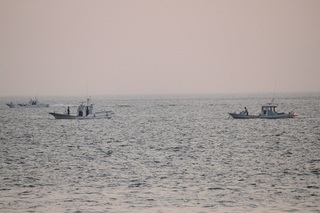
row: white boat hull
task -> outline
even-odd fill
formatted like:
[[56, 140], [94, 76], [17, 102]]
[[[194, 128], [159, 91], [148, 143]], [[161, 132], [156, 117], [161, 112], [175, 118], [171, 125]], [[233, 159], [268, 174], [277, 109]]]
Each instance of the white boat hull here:
[[55, 113], [56, 112], [50, 113], [48, 114], [52, 115], [55, 119], [69, 119], [78, 120], [95, 119], [110, 119], [111, 117], [112, 112], [110, 111], [105, 111], [103, 112], [99, 112], [91, 114], [87, 116], [67, 115], [69, 114]]
[[270, 115], [245, 115], [237, 113], [229, 113], [229, 115], [233, 117], [235, 119], [279, 119], [290, 118], [294, 118], [295, 116], [295, 114], [293, 113], [281, 113]]
[[293, 118], [295, 117], [294, 113], [277, 113], [279, 114], [269, 115], [259, 115], [259, 118], [262, 119], [280, 119], [289, 118]]
[[233, 117], [235, 119], [255, 119], [259, 117], [255, 115], [247, 115], [236, 113], [229, 113], [229, 115]]

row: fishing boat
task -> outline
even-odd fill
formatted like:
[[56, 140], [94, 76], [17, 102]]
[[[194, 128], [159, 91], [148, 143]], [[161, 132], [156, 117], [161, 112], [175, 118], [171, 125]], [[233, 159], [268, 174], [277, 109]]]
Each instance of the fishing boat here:
[[261, 107], [261, 111], [259, 115], [250, 115], [247, 113], [246, 113], [243, 111], [239, 113], [229, 113], [229, 115], [235, 119], [277, 119], [289, 118], [293, 118], [297, 115], [293, 112], [286, 113], [282, 112], [277, 112], [276, 110], [277, 104], [269, 103], [267, 104], [266, 104]]
[[70, 114], [70, 108], [68, 107], [66, 112], [64, 113], [60, 113], [52, 112], [48, 113], [53, 116], [56, 119], [79, 119], [77, 120], [84, 119], [104, 119], [102, 118], [110, 119], [112, 114], [115, 114], [111, 111], [99, 111], [95, 112], [93, 108], [94, 104], [92, 103], [90, 98], [88, 98], [86, 102], [80, 102], [79, 106], [77, 108], [77, 113], [75, 114]]
[[28, 103], [20, 103], [16, 104], [12, 102], [8, 103], [6, 103], [7, 106], [11, 108], [39, 108], [43, 107], [41, 108], [49, 107], [49, 104], [39, 103], [37, 99], [30, 99]]

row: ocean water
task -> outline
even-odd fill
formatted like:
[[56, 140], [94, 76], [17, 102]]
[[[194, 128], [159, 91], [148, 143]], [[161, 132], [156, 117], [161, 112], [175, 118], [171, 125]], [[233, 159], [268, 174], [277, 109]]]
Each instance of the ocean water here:
[[0, 212], [65, 212], [76, 213], [87, 212], [91, 213], [104, 212], [116, 213], [129, 212], [149, 212], [153, 213], [176, 212], [304, 212], [320, 212], [320, 93], [313, 94], [285, 94], [277, 95], [278, 111], [295, 111], [300, 115], [293, 119], [267, 120], [235, 120], [229, 117], [227, 113], [241, 110], [246, 106], [251, 114], [258, 114], [262, 104], [270, 101], [270, 95], [224, 95], [168, 96], [106, 97], [93, 97], [96, 109], [111, 110], [115, 113], [112, 119], [86, 120], [54, 120], [47, 112], [64, 112], [67, 106], [76, 105], [82, 97], [43, 97], [38, 100], [52, 105], [48, 108], [36, 109], [11, 109], [5, 106], [5, 102], [28, 100], [28, 97], [0, 97]]

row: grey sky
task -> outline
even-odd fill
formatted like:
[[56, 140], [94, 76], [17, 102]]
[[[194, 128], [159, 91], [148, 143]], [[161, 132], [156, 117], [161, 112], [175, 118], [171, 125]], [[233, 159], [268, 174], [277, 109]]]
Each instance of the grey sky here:
[[320, 0], [242, 0], [237, 1], [225, 0], [108, 0], [92, 1], [72, 0], [38, 1], [0, 0], [0, 96], [23, 95], [82, 95], [86, 93], [93, 95], [144, 94], [175, 94], [253, 92], [273, 92], [275, 83], [277, 92], [295, 92], [320, 91]]

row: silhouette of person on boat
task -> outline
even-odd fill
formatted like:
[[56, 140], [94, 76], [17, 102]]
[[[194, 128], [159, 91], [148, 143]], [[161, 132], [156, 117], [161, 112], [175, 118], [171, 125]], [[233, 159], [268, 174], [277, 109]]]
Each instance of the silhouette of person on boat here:
[[246, 107], [244, 107], [244, 113], [245, 115], [249, 115], [249, 113]]
[[86, 116], [90, 115], [89, 114], [89, 109], [87, 105], [86, 110]]

